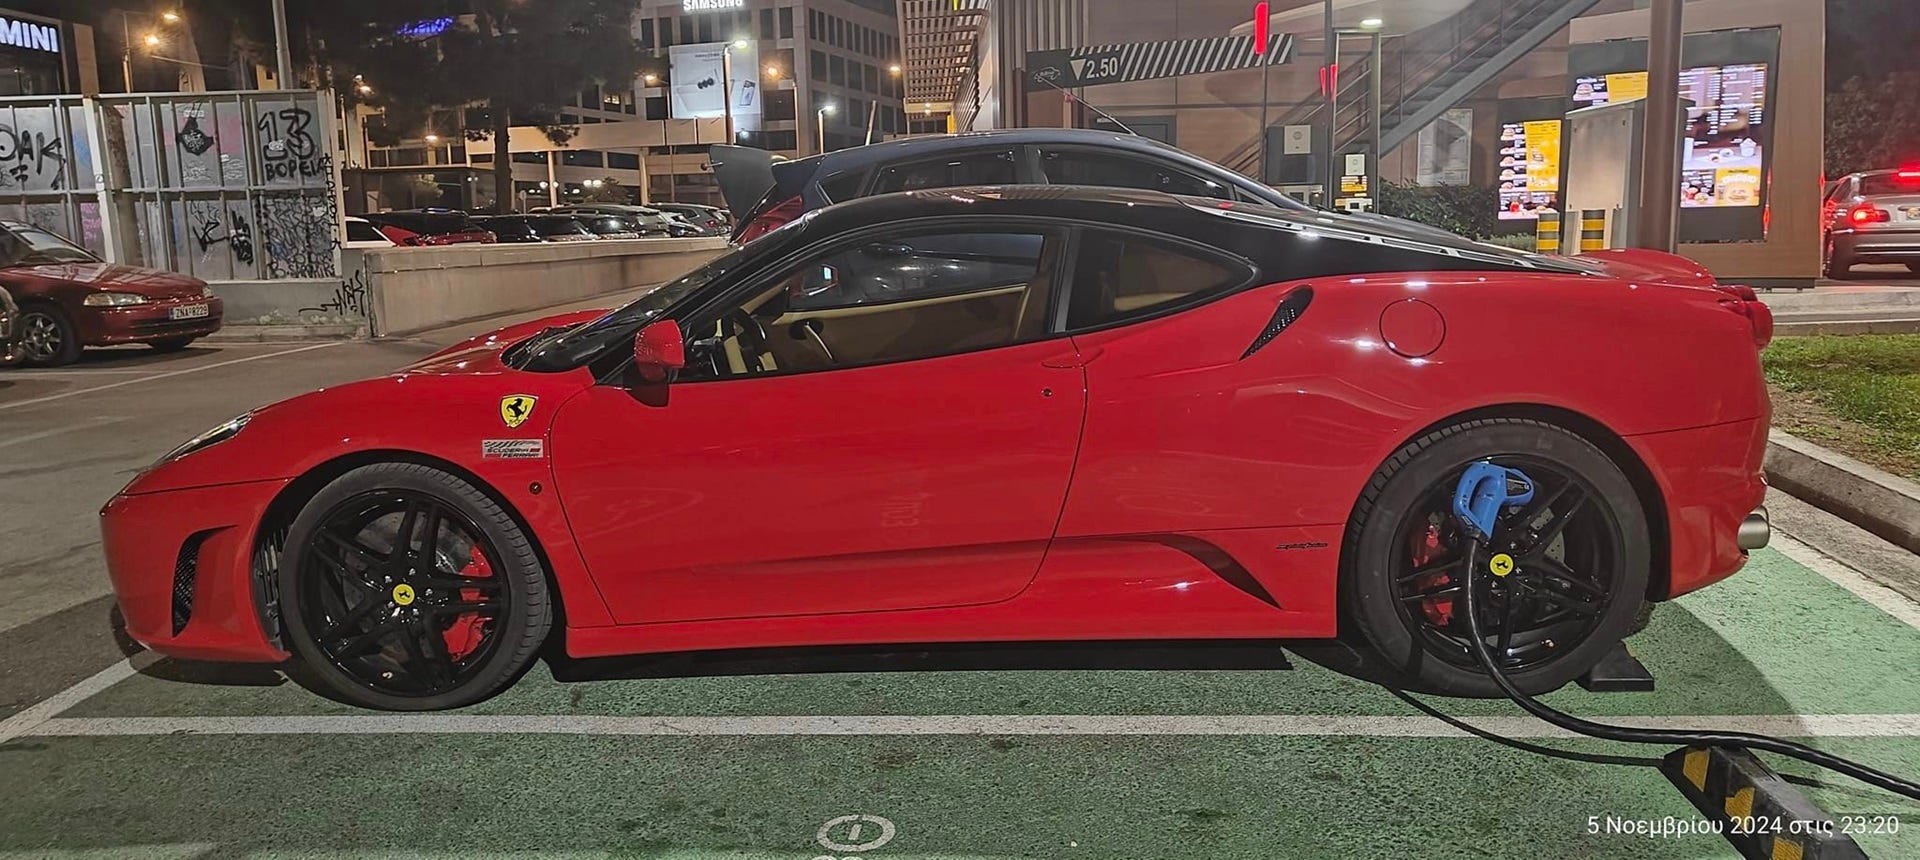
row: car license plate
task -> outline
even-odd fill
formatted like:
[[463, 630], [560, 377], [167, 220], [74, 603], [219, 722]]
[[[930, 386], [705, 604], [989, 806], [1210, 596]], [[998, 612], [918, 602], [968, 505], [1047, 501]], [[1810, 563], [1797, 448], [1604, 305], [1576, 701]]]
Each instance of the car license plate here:
[[1912, 221], [1920, 221], [1920, 206], [1906, 206], [1903, 211], [1905, 216], [1905, 220]]
[[209, 316], [209, 304], [197, 304], [174, 307], [170, 311], [170, 320], [183, 320], [203, 318]]

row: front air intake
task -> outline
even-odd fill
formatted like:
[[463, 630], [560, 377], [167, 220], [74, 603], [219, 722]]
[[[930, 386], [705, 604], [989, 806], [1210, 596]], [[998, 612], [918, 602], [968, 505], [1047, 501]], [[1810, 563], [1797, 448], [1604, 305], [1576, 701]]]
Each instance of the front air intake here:
[[187, 538], [179, 549], [174, 570], [171, 605], [172, 631], [176, 637], [181, 633], [191, 618], [200, 550], [213, 531], [195, 533]]

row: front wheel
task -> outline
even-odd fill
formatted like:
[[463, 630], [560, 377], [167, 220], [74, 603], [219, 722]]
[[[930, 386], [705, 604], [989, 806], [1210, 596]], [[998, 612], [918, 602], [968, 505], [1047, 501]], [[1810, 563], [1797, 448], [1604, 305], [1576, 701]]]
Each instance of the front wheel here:
[[527, 535], [494, 500], [461, 478], [426, 465], [387, 462], [358, 468], [327, 485], [308, 503], [291, 525], [277, 582], [287, 640], [300, 663], [296, 678], [314, 691], [355, 705], [388, 710], [435, 710], [469, 705], [503, 690], [529, 666], [551, 624], [553, 612], [543, 569]]
[[36, 304], [23, 309], [19, 322], [20, 334], [19, 352], [27, 365], [56, 366], [70, 364], [79, 359], [82, 349], [75, 326], [59, 308], [45, 304]]
[[1536, 485], [1533, 501], [1502, 513], [1495, 541], [1478, 555], [1488, 569], [1479, 572], [1481, 620], [1487, 643], [1508, 678], [1529, 694], [1554, 690], [1584, 673], [1634, 630], [1646, 593], [1652, 553], [1644, 509], [1626, 475], [1604, 452], [1564, 428], [1530, 420], [1490, 418], [1438, 430], [1404, 447], [1379, 469], [1359, 502], [1346, 539], [1352, 549], [1344, 575], [1346, 610], [1373, 650], [1411, 686], [1449, 695], [1497, 696], [1501, 693], [1473, 656], [1465, 614], [1463, 554], [1468, 539], [1451, 514], [1452, 494], [1469, 464], [1486, 460], [1524, 472]]

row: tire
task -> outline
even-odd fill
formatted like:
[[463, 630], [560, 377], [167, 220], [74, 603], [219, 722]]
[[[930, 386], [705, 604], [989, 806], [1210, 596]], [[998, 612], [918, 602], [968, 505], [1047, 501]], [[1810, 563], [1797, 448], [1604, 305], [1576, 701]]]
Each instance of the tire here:
[[153, 350], [160, 353], [169, 353], [183, 350], [195, 341], [198, 337], [178, 337], [152, 341], [147, 344]]
[[[291, 525], [277, 580], [285, 639], [297, 659], [291, 674], [308, 689], [346, 703], [382, 710], [415, 711], [456, 708], [484, 700], [511, 685], [530, 665], [551, 627], [554, 612], [545, 572], [527, 534], [494, 500], [467, 481], [431, 466], [409, 463], [381, 463], [354, 469], [325, 486], [304, 507]], [[401, 527], [432, 537], [431, 556], [394, 561], [394, 550], [428, 542], [396, 539]], [[410, 521], [400, 512], [392, 537], [380, 542], [378, 529], [395, 518], [391, 504], [440, 512]], [[476, 644], [471, 652], [454, 655], [452, 627], [463, 625]], [[455, 614], [453, 607], [490, 601], [495, 604], [487, 616]], [[358, 617], [367, 619], [323, 644], [320, 636]], [[454, 564], [463, 545], [471, 561], [465, 569]], [[360, 548], [348, 549], [333, 538], [344, 534]], [[396, 630], [376, 636], [378, 629], [397, 626]]]
[[1834, 242], [1828, 241], [1825, 257], [1825, 276], [1830, 279], [1845, 280], [1853, 277], [1851, 269], [1855, 264], [1852, 258], [1841, 253]]
[[[1618, 465], [1590, 443], [1562, 427], [1524, 419], [1488, 419], [1462, 423], [1430, 433], [1398, 450], [1370, 479], [1347, 530], [1347, 566], [1342, 572], [1342, 607], [1372, 650], [1410, 688], [1455, 696], [1496, 697], [1502, 693], [1468, 653], [1464, 633], [1450, 643], [1446, 634], [1464, 624], [1464, 606], [1455, 596], [1442, 608], [1438, 598], [1404, 594], [1403, 589], [1443, 591], [1460, 583], [1457, 571], [1428, 586], [1419, 578], [1410, 547], [1415, 533], [1441, 535], [1451, 514], [1431, 514], [1436, 491], [1444, 501], [1468, 463], [1492, 458], [1496, 463], [1534, 469], [1539, 504], [1560, 504], [1560, 498], [1578, 498], [1558, 539], [1566, 571], [1582, 566], [1570, 555], [1577, 550], [1595, 560], [1593, 582], [1605, 596], [1577, 603], [1587, 614], [1562, 624], [1580, 624], [1584, 630], [1571, 649], [1553, 627], [1544, 628], [1530, 647], [1543, 655], [1534, 663], [1519, 662], [1503, 673], [1521, 689], [1534, 694], [1553, 690], [1582, 675], [1636, 628], [1644, 605], [1651, 562], [1650, 540], [1644, 509], [1632, 485]], [[1542, 480], [1553, 475], [1580, 496], [1551, 496]], [[1518, 549], [1521, 562], [1511, 581], [1516, 587], [1534, 573]], [[1551, 617], [1555, 606], [1549, 602], [1537, 613]], [[1482, 609], [1497, 608], [1489, 594]]]
[[75, 327], [65, 313], [56, 306], [43, 303], [36, 303], [22, 308], [19, 324], [20, 351], [24, 357], [24, 363], [30, 366], [59, 366], [73, 363], [80, 357], [82, 349]]

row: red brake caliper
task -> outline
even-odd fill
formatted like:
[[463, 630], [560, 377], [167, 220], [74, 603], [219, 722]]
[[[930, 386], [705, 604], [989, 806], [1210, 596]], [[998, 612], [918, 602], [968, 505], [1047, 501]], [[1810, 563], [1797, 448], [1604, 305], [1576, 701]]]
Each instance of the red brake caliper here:
[[[449, 656], [456, 661], [464, 658], [478, 648], [483, 638], [487, 621], [477, 613], [467, 613], [457, 617], [443, 634]], [[492, 578], [493, 572], [484, 554], [477, 545], [472, 548], [469, 564], [458, 571], [458, 575], [479, 579]], [[462, 588], [456, 598], [463, 602], [475, 602], [481, 599], [480, 589]]]
[[[1447, 552], [1442, 539], [1441, 525], [1437, 523], [1429, 523], [1425, 531], [1413, 536], [1412, 559], [1413, 567], [1417, 569], [1430, 563]], [[1453, 618], [1454, 599], [1450, 596], [1425, 598], [1419, 605], [1428, 622], [1436, 626], [1448, 626]], [[1450, 584], [1453, 578], [1447, 573], [1436, 572], [1420, 577], [1414, 584], [1417, 591], [1425, 592]]]

